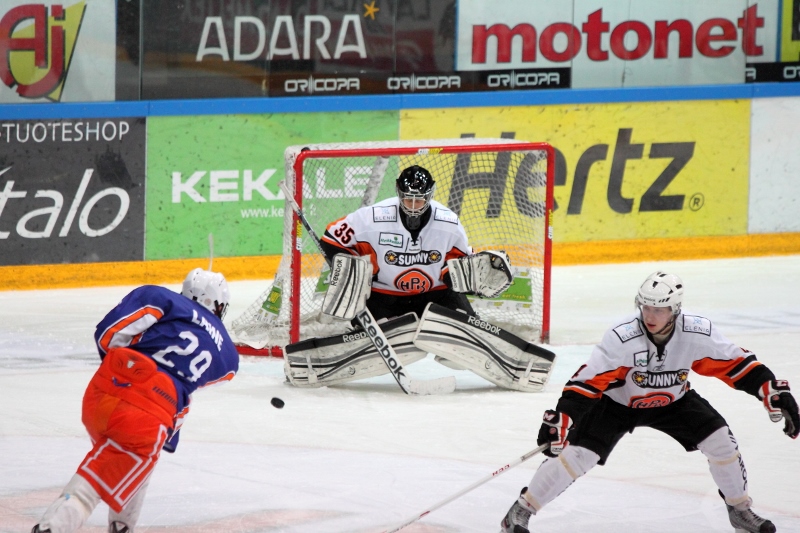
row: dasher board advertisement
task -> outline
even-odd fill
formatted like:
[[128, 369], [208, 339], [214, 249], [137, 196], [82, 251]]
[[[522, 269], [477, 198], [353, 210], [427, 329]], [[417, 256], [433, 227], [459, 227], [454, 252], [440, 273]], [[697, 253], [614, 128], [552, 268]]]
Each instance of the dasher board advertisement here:
[[457, 71], [571, 67], [572, 88], [631, 87], [745, 83], [747, 64], [776, 62], [779, 30], [779, 0], [752, 1], [711, 0], [700, 2], [693, 0], [678, 0], [667, 2], [660, 0], [576, 0], [569, 2], [554, 2], [547, 0], [505, 0], [501, 2], [486, 2], [482, 0], [458, 0], [456, 66]]
[[116, 9], [114, 0], [101, 0], [28, 2], [16, 0], [6, 0], [0, 3], [0, 103], [69, 102], [109, 101], [115, 100], [116, 22]]
[[208, 2], [203, 0], [147, 2], [143, 17], [143, 99], [204, 97], [352, 95], [400, 92], [444, 92], [460, 90], [471, 80], [462, 80], [454, 71], [454, 3], [429, 0], [375, 0], [356, 2], [308, 0], [283, 0], [248, 2]]
[[[475, 108], [466, 113], [459, 109], [412, 109], [401, 112], [402, 139], [413, 139], [503, 136], [527, 141], [551, 143], [555, 152], [554, 210], [552, 224], [554, 241], [559, 243], [643, 239], [747, 235], [750, 159], [750, 102], [746, 100], [693, 101], [500, 107]], [[508, 187], [501, 199], [501, 209], [520, 209], [515, 191]], [[488, 203], [489, 191], [477, 189], [472, 193]]]
[[[398, 124], [397, 114], [393, 111], [339, 113], [291, 113], [279, 114], [152, 117], [148, 124], [146, 260], [205, 258], [209, 255], [208, 235], [213, 234], [214, 257], [280, 255], [283, 250], [283, 236], [285, 200], [278, 184], [284, 177], [284, 151], [287, 145], [396, 139]], [[342, 196], [363, 194], [363, 190], [348, 192], [344, 176], [313, 176], [313, 190], [337, 189]]]
[[780, 57], [778, 62], [770, 63], [759, 63], [748, 65], [746, 82], [800, 82], [800, 0], [783, 0], [781, 8], [780, 47]]
[[110, 118], [106, 119], [33, 120], [0, 121], [0, 265], [19, 265], [124, 261], [142, 260], [144, 247], [144, 206], [145, 118]]

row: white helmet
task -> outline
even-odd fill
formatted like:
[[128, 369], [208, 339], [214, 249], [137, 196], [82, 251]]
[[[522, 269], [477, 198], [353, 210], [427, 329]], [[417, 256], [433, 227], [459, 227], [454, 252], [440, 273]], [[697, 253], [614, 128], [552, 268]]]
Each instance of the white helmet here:
[[227, 310], [230, 299], [230, 294], [227, 283], [223, 275], [221, 274], [199, 268], [196, 268], [188, 274], [183, 282], [181, 294], [197, 302], [204, 307], [208, 309], [221, 319], [223, 318]]
[[658, 271], [647, 277], [640, 287], [635, 302], [637, 307], [645, 306], [658, 307], [670, 307], [674, 316], [680, 312], [682, 302], [683, 292], [683, 284], [681, 279], [676, 275]]

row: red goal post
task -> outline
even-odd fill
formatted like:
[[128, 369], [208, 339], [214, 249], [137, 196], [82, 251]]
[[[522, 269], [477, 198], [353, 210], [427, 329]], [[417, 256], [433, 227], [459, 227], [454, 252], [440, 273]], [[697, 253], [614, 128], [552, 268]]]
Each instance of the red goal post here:
[[[490, 300], [470, 298], [476, 311], [483, 319], [505, 328], [532, 342], [549, 342], [554, 153], [550, 144], [501, 139], [462, 138], [415, 141], [386, 141], [355, 143], [336, 143], [288, 147], [285, 152], [285, 181], [316, 233], [321, 236], [328, 224], [359, 208], [395, 195], [395, 181], [401, 170], [415, 163], [431, 171], [436, 182], [435, 199], [452, 210], [459, 216], [474, 250], [506, 250], [516, 271], [514, 283], [505, 294]], [[319, 310], [326, 285], [326, 266], [311, 238], [303, 238], [303, 228], [287, 201], [284, 211], [283, 255], [274, 281], [232, 325], [231, 330], [245, 355], [281, 355], [283, 346], [301, 339], [343, 333], [350, 324], [334, 323], [320, 318]]]

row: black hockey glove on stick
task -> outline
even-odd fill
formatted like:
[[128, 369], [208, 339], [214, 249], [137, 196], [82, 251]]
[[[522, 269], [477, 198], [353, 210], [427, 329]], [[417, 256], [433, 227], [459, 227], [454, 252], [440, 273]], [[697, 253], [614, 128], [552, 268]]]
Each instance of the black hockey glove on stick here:
[[788, 381], [782, 380], [771, 380], [763, 384], [759, 390], [759, 395], [763, 401], [765, 407], [769, 414], [771, 420], [776, 423], [783, 419], [785, 420], [784, 434], [794, 439], [800, 434], [800, 415], [797, 402], [791, 393]]
[[543, 416], [543, 422], [538, 434], [537, 445], [549, 444], [549, 447], [542, 452], [549, 457], [556, 457], [562, 452], [567, 443], [567, 437], [568, 431], [573, 427], [573, 421], [567, 414], [556, 410], [546, 410]]

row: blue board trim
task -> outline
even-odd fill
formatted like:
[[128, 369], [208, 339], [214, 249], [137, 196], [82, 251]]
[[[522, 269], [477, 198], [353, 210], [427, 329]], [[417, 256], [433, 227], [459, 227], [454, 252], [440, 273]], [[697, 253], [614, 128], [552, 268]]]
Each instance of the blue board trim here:
[[41, 104], [0, 104], [0, 120], [95, 118], [107, 118], [145, 116], [182, 116], [316, 112], [383, 111], [411, 109], [487, 107], [634, 102], [740, 99], [800, 96], [800, 83], [755, 83], [751, 84], [611, 89], [570, 89], [526, 91], [383, 95], [291, 97], [175, 100]]

